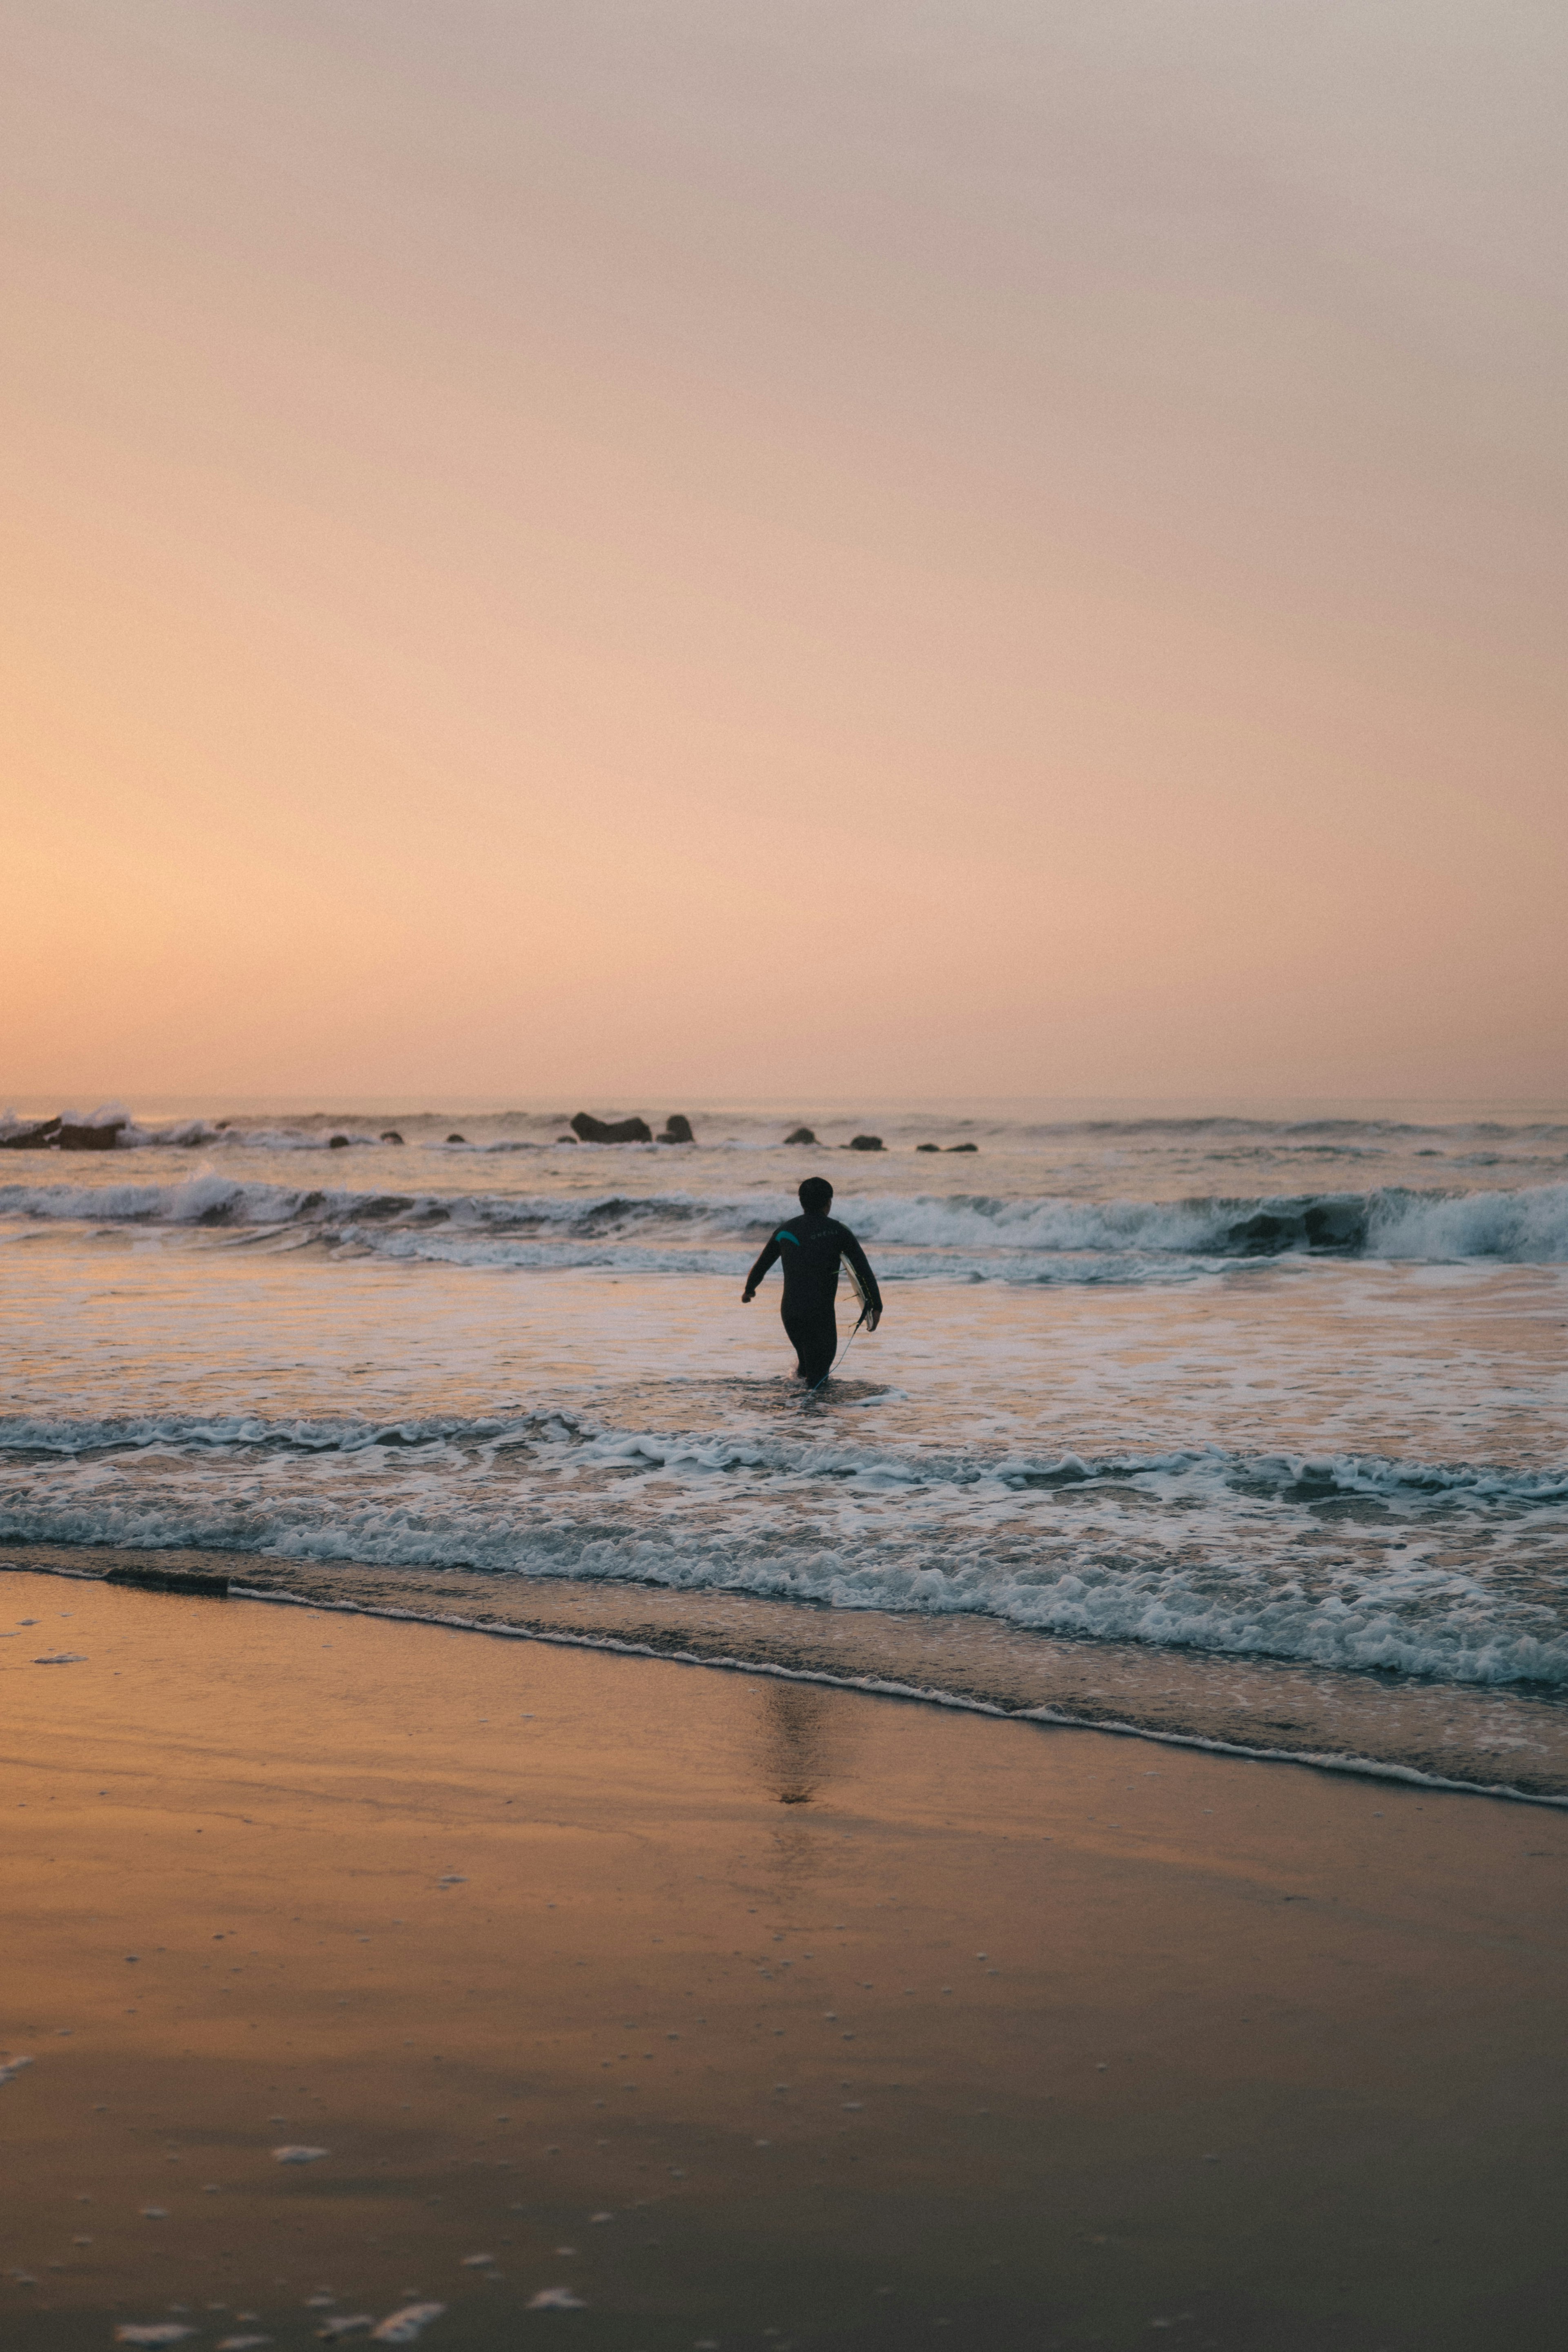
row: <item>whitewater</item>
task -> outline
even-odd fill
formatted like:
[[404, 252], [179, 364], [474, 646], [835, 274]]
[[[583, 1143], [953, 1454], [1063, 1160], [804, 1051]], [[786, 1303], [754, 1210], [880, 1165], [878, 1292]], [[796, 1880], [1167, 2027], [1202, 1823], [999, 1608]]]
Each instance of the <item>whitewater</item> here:
[[[569, 1597], [605, 1640], [665, 1639], [721, 1604], [726, 1657], [1047, 1712], [1070, 1684], [1083, 1720], [1096, 1674], [1130, 1723], [1269, 1752], [1327, 1753], [1472, 1784], [1568, 1792], [1568, 1116], [1549, 1106], [1193, 1108], [966, 1104], [912, 1106], [689, 1105], [696, 1145], [580, 1145], [555, 1109], [140, 1106], [69, 1116], [114, 1127], [111, 1149], [0, 1150], [0, 1543], [15, 1561], [179, 1551], [226, 1555], [255, 1587], [521, 1628]], [[741, 1307], [744, 1269], [806, 1173], [827, 1173], [884, 1286], [889, 1314], [816, 1402], [802, 1405], [771, 1294]], [[0, 1137], [24, 1135], [59, 1104], [9, 1113]]]

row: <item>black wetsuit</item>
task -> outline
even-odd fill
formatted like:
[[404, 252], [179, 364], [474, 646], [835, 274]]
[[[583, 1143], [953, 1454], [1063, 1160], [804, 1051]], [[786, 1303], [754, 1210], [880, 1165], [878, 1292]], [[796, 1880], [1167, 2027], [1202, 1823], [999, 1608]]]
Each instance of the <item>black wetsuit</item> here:
[[782, 1318], [807, 1384], [816, 1385], [829, 1370], [838, 1349], [835, 1303], [841, 1257], [847, 1257], [863, 1288], [868, 1307], [880, 1311], [882, 1303], [877, 1282], [858, 1240], [847, 1227], [832, 1218], [807, 1211], [776, 1228], [750, 1271], [745, 1288], [754, 1291], [775, 1260], [782, 1260], [784, 1271]]

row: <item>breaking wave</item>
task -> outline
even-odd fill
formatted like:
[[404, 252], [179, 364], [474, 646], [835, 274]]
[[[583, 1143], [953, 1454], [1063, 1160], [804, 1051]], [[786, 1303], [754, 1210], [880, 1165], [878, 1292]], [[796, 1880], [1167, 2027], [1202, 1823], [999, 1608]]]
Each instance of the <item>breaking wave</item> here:
[[[999, 1198], [976, 1193], [856, 1196], [851, 1216], [867, 1244], [917, 1254], [892, 1272], [1032, 1279], [1031, 1262], [1069, 1257], [1102, 1260], [1211, 1261], [1297, 1254], [1451, 1262], [1470, 1259], [1548, 1263], [1568, 1261], [1568, 1182], [1524, 1188], [1422, 1191], [1408, 1189], [1255, 1197], [1207, 1195], [1173, 1201]], [[731, 1272], [793, 1203], [785, 1193], [711, 1198], [680, 1192], [584, 1198], [483, 1191], [460, 1193], [377, 1192], [244, 1181], [208, 1170], [180, 1182], [0, 1182], [0, 1218], [265, 1231], [398, 1258], [429, 1255], [510, 1265], [649, 1262], [657, 1267]]]

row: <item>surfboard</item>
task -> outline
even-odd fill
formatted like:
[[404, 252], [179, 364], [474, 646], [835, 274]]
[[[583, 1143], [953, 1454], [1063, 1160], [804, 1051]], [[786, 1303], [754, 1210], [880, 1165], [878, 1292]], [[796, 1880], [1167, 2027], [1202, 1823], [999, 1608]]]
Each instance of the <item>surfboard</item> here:
[[853, 1328], [837, 1350], [833, 1363], [818, 1381], [810, 1386], [802, 1400], [803, 1406], [818, 1395], [833, 1371], [841, 1364], [868, 1310], [867, 1293], [853, 1265], [847, 1257], [840, 1257], [841, 1268], [847, 1276], [851, 1289], [859, 1305], [860, 1313]]

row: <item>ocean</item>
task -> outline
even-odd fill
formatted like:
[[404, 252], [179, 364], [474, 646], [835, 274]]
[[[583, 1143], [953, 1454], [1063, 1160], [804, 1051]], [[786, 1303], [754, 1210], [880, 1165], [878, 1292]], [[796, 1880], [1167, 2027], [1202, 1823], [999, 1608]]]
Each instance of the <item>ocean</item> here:
[[[240, 1590], [912, 1692], [931, 1700], [1562, 1801], [1568, 1790], [1568, 1108], [1413, 1104], [1226, 1108], [971, 1102], [823, 1105], [595, 1106], [600, 1116], [687, 1114], [696, 1144], [580, 1145], [559, 1109], [132, 1106], [112, 1150], [0, 1151], [0, 1540], [10, 1561], [99, 1568], [107, 1553], [223, 1554]], [[808, 1172], [827, 1174], [885, 1288], [888, 1312], [817, 1399], [804, 1400], [777, 1317], [778, 1277], [742, 1308], [744, 1270]], [[26, 1129], [48, 1105], [6, 1115], [0, 1139]]]

